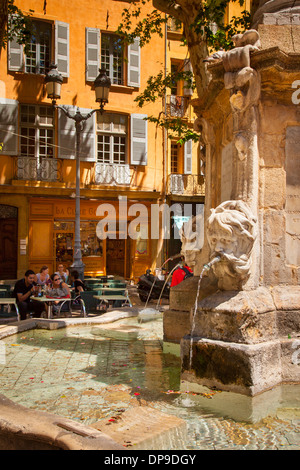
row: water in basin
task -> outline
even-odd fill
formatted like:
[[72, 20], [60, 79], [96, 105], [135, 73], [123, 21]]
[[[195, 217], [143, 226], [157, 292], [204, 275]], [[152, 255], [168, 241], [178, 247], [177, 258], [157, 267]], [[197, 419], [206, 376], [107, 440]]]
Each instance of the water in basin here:
[[152, 322], [140, 323], [135, 319], [124, 319], [105, 326], [76, 326], [55, 330], [35, 329], [2, 339], [2, 360], [0, 364], [0, 392], [21, 405], [71, 418], [87, 425], [123, 412], [137, 405], [154, 407], [165, 413], [172, 414], [185, 420], [188, 427], [187, 440], [176, 444], [176, 449], [300, 449], [300, 420], [299, 387], [277, 388], [254, 403], [246, 397], [207, 389], [194, 389], [180, 380], [180, 359], [177, 346], [163, 343], [163, 324], [161, 319]]

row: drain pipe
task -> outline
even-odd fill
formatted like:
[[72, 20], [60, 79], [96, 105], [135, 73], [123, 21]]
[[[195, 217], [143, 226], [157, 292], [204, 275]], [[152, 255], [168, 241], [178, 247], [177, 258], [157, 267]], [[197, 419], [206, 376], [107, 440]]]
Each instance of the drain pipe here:
[[[168, 170], [167, 165], [168, 165], [167, 152], [167, 130], [164, 126], [164, 133], [163, 138], [164, 146], [163, 150], [164, 156], [163, 155], [164, 163], [164, 168], [163, 185], [164, 183], [163, 192], [163, 202], [165, 206], [167, 199], [167, 174]], [[165, 14], [166, 23], [165, 24], [165, 41], [164, 62], [164, 78], [166, 78], [167, 72], [167, 14]], [[164, 236], [163, 245], [163, 260], [166, 256], [167, 250], [167, 241]], [[167, 96], [165, 90], [164, 97], [164, 116], [166, 116], [167, 106]]]

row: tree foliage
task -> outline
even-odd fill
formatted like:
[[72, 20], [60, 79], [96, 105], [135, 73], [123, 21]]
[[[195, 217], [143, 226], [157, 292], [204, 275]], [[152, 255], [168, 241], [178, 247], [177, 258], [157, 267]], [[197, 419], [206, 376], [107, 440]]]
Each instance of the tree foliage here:
[[7, 47], [8, 42], [14, 38], [15, 38], [19, 44], [23, 44], [25, 48], [25, 52], [30, 52], [27, 50], [32, 34], [32, 21], [31, 16], [34, 10], [29, 10], [29, 14], [24, 14], [15, 4], [15, 0], [4, 0], [1, 9], [0, 34], [0, 50]]
[[[168, 21], [166, 13], [173, 16], [177, 22], [183, 21], [182, 44], [189, 47], [188, 36], [192, 33], [200, 43], [204, 43], [207, 47], [207, 52], [221, 49], [228, 50], [233, 47], [232, 37], [236, 34], [243, 32], [250, 27], [250, 13], [244, 9], [239, 17], [232, 17], [229, 23], [224, 22], [225, 13], [229, 3], [238, 3], [242, 8], [246, 0], [199, 0], [197, 4], [197, 11], [193, 14], [186, 14], [183, 10], [183, 2], [188, 9], [190, 1], [154, 0], [153, 4], [159, 8], [153, 8], [151, 12], [143, 16], [143, 6], [152, 2], [152, 0], [132, 1], [130, 6], [123, 10], [121, 22], [117, 30], [122, 39], [124, 44], [130, 44], [138, 35], [142, 47], [149, 43], [154, 34], [163, 37], [166, 22]], [[143, 92], [139, 94], [135, 100], [141, 107], [160, 98], [163, 99], [176, 80], [184, 80], [187, 88], [195, 87], [195, 80], [193, 83], [191, 72], [182, 70], [165, 72], [164, 70], [155, 75], [148, 78], [147, 85]], [[167, 129], [170, 138], [174, 138], [174, 133], [178, 138], [181, 144], [190, 139], [198, 140], [199, 136], [181, 118], [169, 118], [160, 114], [159, 118], [152, 116], [147, 119]]]

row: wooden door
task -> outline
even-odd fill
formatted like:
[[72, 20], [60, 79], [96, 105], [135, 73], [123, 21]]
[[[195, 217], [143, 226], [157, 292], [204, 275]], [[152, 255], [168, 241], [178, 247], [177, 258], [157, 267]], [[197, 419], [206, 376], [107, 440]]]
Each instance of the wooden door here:
[[17, 279], [17, 267], [18, 245], [18, 236], [17, 232], [18, 226], [17, 219], [13, 218], [9, 218], [5, 219], [0, 219], [0, 279]]
[[109, 239], [109, 237], [106, 241], [106, 273], [109, 275], [116, 275], [124, 277], [125, 271], [124, 273], [125, 261], [125, 240], [121, 239], [122, 240], [116, 239]]

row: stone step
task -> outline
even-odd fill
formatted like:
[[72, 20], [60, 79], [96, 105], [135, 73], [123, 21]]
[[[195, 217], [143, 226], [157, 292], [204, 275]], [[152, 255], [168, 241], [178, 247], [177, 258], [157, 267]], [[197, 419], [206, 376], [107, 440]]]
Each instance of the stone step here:
[[111, 438], [117, 443], [131, 450], [172, 450], [180, 447], [186, 438], [187, 432], [187, 426], [185, 421], [172, 415], [165, 414], [154, 408], [146, 406], [138, 406], [130, 409], [113, 417], [102, 420], [91, 425], [94, 428], [104, 433]]

